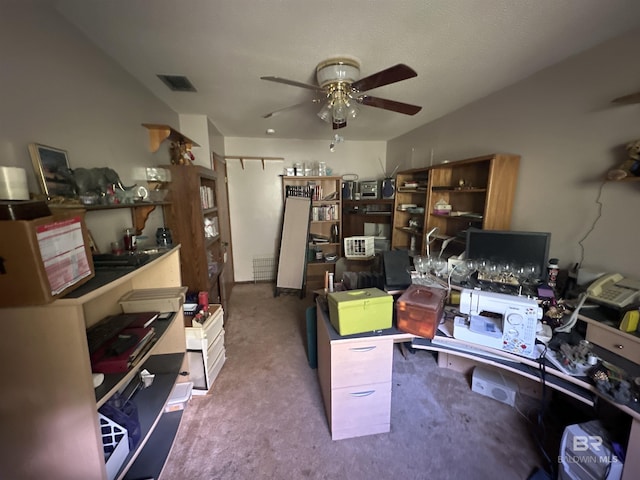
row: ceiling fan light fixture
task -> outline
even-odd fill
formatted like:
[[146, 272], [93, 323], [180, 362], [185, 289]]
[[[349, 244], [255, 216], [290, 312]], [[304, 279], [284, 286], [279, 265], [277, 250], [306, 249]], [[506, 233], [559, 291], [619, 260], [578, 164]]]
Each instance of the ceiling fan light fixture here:
[[330, 122], [332, 118], [331, 105], [328, 101], [321, 109], [317, 114], [319, 118], [328, 123]]
[[360, 75], [360, 63], [354, 59], [343, 57], [337, 57], [321, 62], [316, 68], [316, 76], [319, 87], [323, 88], [334, 83], [342, 82], [350, 84], [359, 79]]
[[[316, 68], [317, 85], [305, 83], [274, 76], [265, 76], [259, 78], [266, 80], [312, 90], [318, 94], [322, 94], [321, 98], [315, 98], [312, 103], [320, 103], [324, 101], [325, 105], [317, 112], [317, 116], [328, 123], [330, 118], [334, 130], [346, 127], [348, 120], [358, 118], [360, 109], [360, 105], [364, 105], [409, 115], [414, 115], [420, 111], [422, 107], [392, 100], [366, 95], [364, 92], [390, 84], [416, 77], [417, 73], [411, 68], [403, 64], [398, 64], [360, 79], [360, 62], [353, 57], [345, 56], [337, 56], [319, 63]], [[263, 116], [270, 118], [275, 112]]]
[[347, 115], [348, 111], [344, 101], [339, 97], [334, 103], [332, 111], [332, 118], [334, 123], [341, 123], [346, 122]]
[[335, 150], [336, 145], [344, 141], [344, 138], [336, 133], [333, 137], [331, 141], [329, 146], [330, 152], [334, 152]]
[[348, 114], [348, 118], [352, 119], [356, 119], [360, 113], [360, 109], [357, 101], [350, 97], [348, 97], [345, 101], [345, 106], [346, 104]]

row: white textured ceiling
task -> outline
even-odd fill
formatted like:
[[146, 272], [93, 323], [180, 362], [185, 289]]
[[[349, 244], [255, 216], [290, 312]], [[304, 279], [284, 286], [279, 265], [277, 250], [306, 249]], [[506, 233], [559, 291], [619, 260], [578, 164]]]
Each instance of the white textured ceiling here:
[[[338, 132], [348, 140], [388, 140], [442, 116], [577, 53], [640, 25], [640, 1], [634, 0], [220, 0], [50, 0], [64, 16], [177, 113], [206, 115], [224, 136], [266, 138], [265, 129], [273, 127], [278, 138], [329, 139], [335, 132], [315, 115], [320, 108], [311, 102], [314, 97], [312, 90], [260, 80], [261, 76], [277, 76], [315, 85], [315, 67], [323, 59], [344, 54], [360, 59], [361, 78], [401, 62], [415, 69], [419, 76], [367, 92], [375, 96], [423, 106], [422, 111], [412, 117], [363, 105], [360, 117]], [[159, 74], [186, 75], [196, 87], [197, 93], [172, 92], [155, 76]], [[306, 105], [281, 112], [268, 119], [261, 118], [266, 113], [305, 101]]]

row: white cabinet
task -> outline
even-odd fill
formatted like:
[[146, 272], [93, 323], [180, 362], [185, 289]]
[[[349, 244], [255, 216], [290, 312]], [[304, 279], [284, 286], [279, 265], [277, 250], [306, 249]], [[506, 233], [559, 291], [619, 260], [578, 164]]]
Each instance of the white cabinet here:
[[193, 321], [191, 327], [185, 327], [187, 355], [189, 365], [190, 379], [194, 384], [194, 394], [204, 394], [209, 390], [220, 371], [226, 359], [226, 353], [224, 345], [223, 309], [221, 304], [213, 304], [209, 306], [210, 314], [202, 324]]
[[327, 311], [317, 306], [318, 374], [327, 417], [331, 431], [332, 439], [336, 440], [386, 432], [390, 432], [391, 390], [392, 367], [394, 338], [390, 336], [358, 336], [340, 337], [330, 323]]

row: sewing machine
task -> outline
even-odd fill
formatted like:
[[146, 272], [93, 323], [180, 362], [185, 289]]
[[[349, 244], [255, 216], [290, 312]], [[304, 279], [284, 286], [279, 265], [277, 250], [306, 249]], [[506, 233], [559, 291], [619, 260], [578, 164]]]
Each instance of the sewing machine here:
[[454, 321], [453, 334], [454, 338], [524, 356], [535, 359], [537, 353], [534, 347], [535, 343], [538, 320], [542, 318], [543, 312], [535, 299], [524, 297], [477, 290], [463, 289], [460, 298], [460, 312], [468, 315], [468, 319], [457, 315]]

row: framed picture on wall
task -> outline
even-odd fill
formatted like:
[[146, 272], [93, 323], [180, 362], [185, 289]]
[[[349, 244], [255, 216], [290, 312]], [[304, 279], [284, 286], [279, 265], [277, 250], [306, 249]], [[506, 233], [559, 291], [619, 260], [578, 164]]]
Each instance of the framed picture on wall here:
[[35, 173], [44, 194], [50, 197], [56, 196], [71, 197], [75, 197], [75, 190], [71, 178], [67, 152], [60, 149], [35, 143], [29, 144], [29, 150], [34, 168]]

